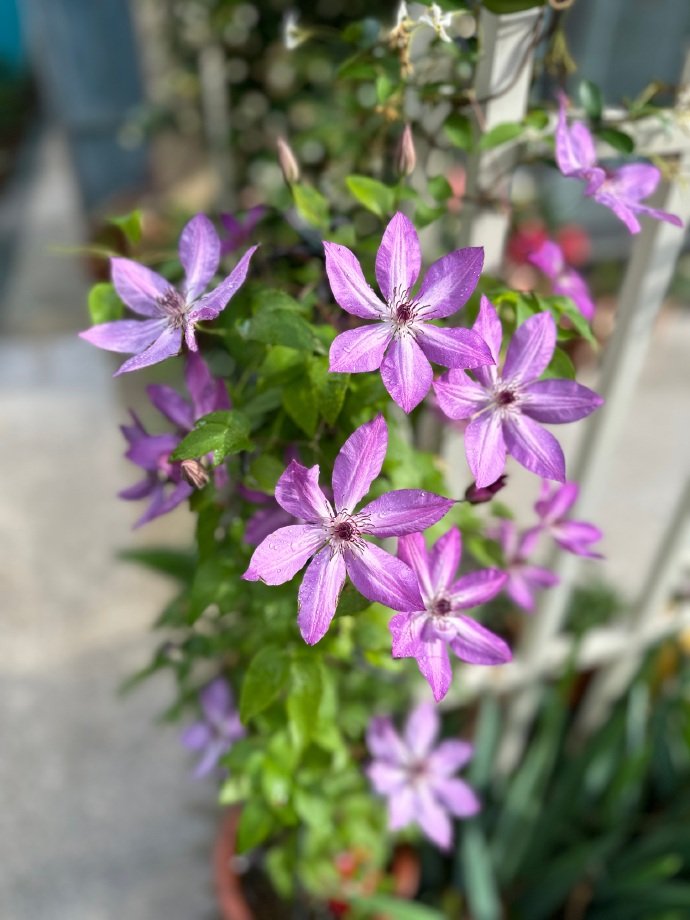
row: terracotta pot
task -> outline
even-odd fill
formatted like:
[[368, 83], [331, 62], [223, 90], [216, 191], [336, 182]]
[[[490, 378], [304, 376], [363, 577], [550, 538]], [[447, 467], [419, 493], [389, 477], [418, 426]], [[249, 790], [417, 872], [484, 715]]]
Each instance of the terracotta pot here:
[[[213, 869], [214, 883], [222, 920], [255, 920], [255, 915], [250, 907], [243, 890], [242, 879], [234, 868], [236, 832], [241, 808], [234, 806], [225, 810], [221, 819], [213, 850]], [[403, 844], [396, 847], [393, 857], [391, 871], [394, 878], [394, 893], [397, 897], [412, 899], [419, 888], [421, 868], [418, 856], [413, 847]]]

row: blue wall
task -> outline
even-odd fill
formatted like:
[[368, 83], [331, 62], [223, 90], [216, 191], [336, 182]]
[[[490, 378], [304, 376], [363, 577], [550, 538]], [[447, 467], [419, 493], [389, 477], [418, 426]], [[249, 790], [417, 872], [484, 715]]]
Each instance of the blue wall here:
[[20, 26], [16, 0], [0, 0], [0, 64], [8, 67], [15, 72], [19, 72], [25, 69], [26, 63], [25, 51]]

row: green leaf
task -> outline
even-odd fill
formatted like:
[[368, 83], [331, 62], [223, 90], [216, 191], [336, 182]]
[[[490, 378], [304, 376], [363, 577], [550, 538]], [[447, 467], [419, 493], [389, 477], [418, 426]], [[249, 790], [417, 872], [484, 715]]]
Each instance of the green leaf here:
[[314, 389], [307, 375], [292, 383], [283, 390], [282, 403], [285, 410], [298, 427], [310, 437], [315, 436], [318, 420], [318, 408]]
[[524, 118], [524, 123], [529, 127], [538, 130], [542, 130], [547, 127], [549, 120], [548, 112], [541, 108], [537, 108], [529, 111]]
[[119, 228], [130, 243], [135, 244], [140, 241], [142, 234], [142, 221], [143, 213], [139, 208], [125, 215], [108, 218], [108, 222]]
[[252, 294], [251, 301], [251, 306], [253, 314], [258, 314], [265, 311], [278, 310], [290, 310], [298, 312], [303, 312], [306, 308], [304, 304], [292, 297], [282, 290], [260, 286], [255, 288]]
[[513, 140], [521, 135], [524, 131], [524, 124], [517, 122], [505, 122], [495, 126], [480, 137], [479, 144], [480, 150], [488, 150]]
[[472, 125], [470, 120], [467, 116], [457, 113], [452, 113], [444, 124], [443, 129], [447, 137], [453, 145], [464, 150], [471, 150], [473, 139]]
[[318, 228], [326, 228], [329, 223], [329, 204], [327, 199], [313, 187], [295, 183], [291, 188], [296, 209], [302, 218], [310, 224]]
[[99, 282], [92, 287], [88, 295], [88, 308], [91, 319], [94, 325], [121, 319], [124, 313], [124, 307], [115, 291], [114, 286], [108, 282]]
[[253, 460], [249, 468], [249, 476], [252, 481], [249, 486], [271, 495], [274, 493], [275, 487], [278, 480], [284, 471], [286, 464], [277, 458], [267, 454], [261, 454]]
[[376, 180], [366, 176], [356, 175], [350, 175], [345, 180], [347, 187], [353, 196], [366, 208], [378, 216], [383, 218], [392, 212], [394, 205], [394, 192], [391, 188]]
[[576, 376], [574, 365], [568, 354], [560, 348], [556, 346], [552, 359], [543, 375], [544, 378], [562, 378], [574, 380]]
[[291, 680], [286, 705], [289, 721], [289, 729], [295, 743], [298, 747], [304, 747], [313, 735], [316, 724], [315, 714], [319, 705], [322, 687], [320, 666], [318, 660], [314, 657], [305, 655], [297, 658], [291, 664]]
[[322, 351], [322, 345], [313, 333], [309, 324], [302, 316], [290, 310], [282, 309], [273, 309], [260, 312], [251, 319], [245, 331], [246, 338], [253, 339], [271, 345], [280, 345], [298, 350], [311, 351]]
[[445, 201], [452, 196], [453, 192], [448, 180], [444, 176], [440, 176], [431, 177], [428, 181], [428, 189], [433, 198], [438, 202]]
[[350, 374], [333, 373], [328, 370], [328, 358], [314, 358], [309, 364], [309, 377], [316, 392], [316, 399], [318, 411], [329, 425], [334, 425], [342, 408], [350, 381]]
[[261, 782], [263, 791], [270, 805], [275, 808], [282, 808], [289, 802], [292, 784], [290, 775], [285, 766], [268, 757], [264, 762], [261, 774]]
[[160, 547], [131, 549], [118, 552], [118, 558], [141, 565], [149, 569], [175, 578], [184, 583], [189, 582], [194, 574], [195, 566], [195, 560], [194, 555], [188, 552]]
[[270, 811], [264, 802], [257, 799], [249, 799], [243, 806], [237, 830], [236, 849], [238, 853], [243, 853], [255, 847], [266, 839], [272, 831], [274, 822]]
[[331, 809], [328, 801], [325, 800], [323, 796], [317, 793], [313, 794], [300, 789], [296, 789], [293, 794], [293, 803], [295, 810], [302, 821], [309, 826], [321, 829], [328, 828], [331, 822]]
[[376, 93], [379, 104], [383, 104], [392, 96], [396, 89], [396, 85], [385, 75], [381, 75], [376, 80]]
[[597, 137], [608, 144], [616, 150], [626, 154], [632, 153], [635, 148], [635, 143], [633, 138], [627, 133], [617, 129], [609, 127], [597, 127], [594, 131]]
[[252, 447], [252, 443], [249, 437], [249, 420], [237, 410], [220, 410], [204, 416], [196, 422], [194, 430], [184, 437], [170, 457], [174, 460], [180, 460], [203, 457], [212, 451], [214, 465], [218, 465], [227, 455], [239, 453]]
[[490, 12], [501, 15], [519, 12], [532, 8], [536, 8], [544, 5], [547, 0], [483, 0], [483, 4]]
[[244, 775], [233, 775], [226, 779], [221, 787], [219, 795], [219, 802], [223, 805], [231, 805], [246, 800], [250, 792], [249, 781], [248, 777]]
[[500, 920], [502, 913], [500, 897], [486, 840], [478, 822], [470, 821], [464, 825], [461, 841], [460, 856], [467, 892], [467, 898], [472, 916], [478, 920]]
[[578, 93], [580, 101], [587, 114], [588, 118], [593, 121], [600, 121], [603, 108], [603, 101], [601, 91], [599, 87], [591, 81], [584, 79], [579, 86]]
[[367, 916], [384, 915], [391, 920], [444, 920], [444, 915], [435, 909], [418, 902], [403, 900], [387, 895], [379, 894], [363, 897], [352, 897], [350, 903], [356, 907], [367, 912]]
[[289, 675], [289, 659], [287, 653], [276, 646], [267, 646], [255, 655], [250, 663], [242, 685], [240, 700], [240, 718], [245, 723], [269, 706], [286, 685]]
[[556, 318], [559, 314], [567, 317], [578, 334], [597, 349], [598, 344], [590, 326], [585, 318], [571, 299], [566, 297], [551, 297], [548, 302], [555, 308]]

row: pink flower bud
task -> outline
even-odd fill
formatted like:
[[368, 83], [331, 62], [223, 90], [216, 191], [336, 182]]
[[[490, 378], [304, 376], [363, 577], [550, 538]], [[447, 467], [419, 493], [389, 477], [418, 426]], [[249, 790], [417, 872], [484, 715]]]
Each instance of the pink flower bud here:
[[278, 161], [286, 183], [290, 185], [297, 183], [300, 178], [300, 170], [298, 162], [292, 149], [286, 139], [282, 137], [278, 137], [276, 143], [278, 154]]
[[194, 459], [186, 459], [181, 462], [181, 472], [188, 483], [198, 489], [205, 487], [209, 480], [209, 474], [198, 460]]
[[412, 174], [415, 168], [417, 159], [414, 142], [410, 125], [406, 123], [399, 142], [396, 157], [395, 167], [397, 172], [400, 177], [406, 177]]

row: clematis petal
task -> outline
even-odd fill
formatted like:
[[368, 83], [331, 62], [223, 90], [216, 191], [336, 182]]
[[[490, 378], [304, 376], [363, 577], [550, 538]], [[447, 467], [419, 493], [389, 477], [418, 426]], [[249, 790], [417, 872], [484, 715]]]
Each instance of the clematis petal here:
[[231, 408], [231, 403], [224, 383], [221, 379], [213, 377], [208, 366], [202, 357], [196, 352], [188, 352], [185, 368], [185, 381], [194, 406], [194, 418], [196, 419], [213, 411]]
[[474, 752], [473, 745], [467, 742], [454, 739], [448, 739], [441, 742], [429, 756], [427, 762], [430, 772], [439, 777], [449, 777], [468, 763], [472, 757]]
[[119, 320], [97, 325], [79, 333], [79, 337], [97, 347], [114, 352], [136, 354], [140, 353], [159, 337], [168, 324], [164, 318], [146, 321], [132, 320]]
[[220, 739], [216, 738], [210, 742], [193, 772], [194, 778], [202, 778], [210, 774], [216, 767], [221, 757], [226, 753], [229, 748], [228, 742], [224, 739]]
[[125, 361], [115, 373], [114, 376], [118, 376], [123, 373], [129, 372], [158, 363], [179, 353], [182, 339], [181, 329], [168, 326], [163, 330], [155, 341], [145, 350]]
[[332, 517], [332, 510], [319, 485], [319, 466], [315, 465], [309, 469], [296, 460], [292, 460], [277, 482], [275, 489], [275, 499], [282, 508], [293, 516], [312, 523], [318, 523], [325, 519]]
[[454, 526], [438, 539], [432, 548], [429, 557], [430, 579], [436, 591], [444, 591], [448, 589], [457, 571], [461, 557], [462, 548], [460, 530]]
[[190, 403], [186, 400], [175, 390], [167, 385], [151, 384], [145, 389], [152, 404], [172, 423], [186, 431], [190, 431], [194, 424], [193, 411]]
[[408, 717], [403, 734], [403, 739], [409, 751], [418, 759], [425, 758], [431, 749], [440, 729], [440, 720], [436, 707], [430, 703], [425, 702], [418, 705], [413, 709]]
[[416, 797], [413, 790], [410, 786], [404, 786], [397, 794], [388, 798], [388, 826], [391, 831], [400, 830], [416, 820]]
[[219, 677], [213, 680], [204, 687], [199, 696], [201, 707], [206, 718], [212, 722], [219, 722], [232, 710], [234, 701], [232, 691], [229, 685], [223, 678]]
[[463, 328], [440, 328], [426, 323], [417, 327], [416, 332], [417, 342], [428, 359], [449, 368], [472, 368], [495, 363], [488, 345], [474, 331]]
[[421, 318], [427, 319], [447, 317], [462, 308], [476, 287], [483, 267], [484, 251], [482, 247], [470, 247], [451, 252], [433, 263], [426, 272], [416, 299], [421, 306], [417, 314]]
[[642, 163], [632, 163], [618, 167], [609, 178], [607, 184], [615, 196], [632, 203], [636, 203], [649, 196], [655, 191], [661, 178], [661, 174], [658, 168], [650, 164]]
[[[488, 345], [496, 365], [500, 357], [502, 341], [502, 327], [497, 311], [486, 296], [482, 295], [480, 299], [480, 310], [472, 328]], [[486, 387], [491, 387], [497, 379], [497, 368], [493, 366], [483, 366], [473, 369], [474, 374], [479, 382]]]
[[505, 588], [507, 594], [516, 604], [528, 612], [533, 612], [535, 608], [535, 602], [534, 591], [538, 588], [545, 588], [554, 586], [559, 580], [557, 575], [549, 570], [539, 566], [527, 565], [511, 568]]
[[595, 304], [591, 297], [588, 286], [583, 278], [573, 269], [569, 269], [561, 275], [558, 281], [553, 282], [553, 290], [554, 294], [568, 297], [572, 299], [578, 309], [587, 320], [591, 322], [596, 310]]
[[374, 544], [363, 542], [358, 548], [345, 554], [345, 562], [348, 574], [357, 590], [367, 598], [399, 611], [418, 611], [424, 608], [416, 577], [407, 565]]
[[453, 583], [450, 589], [451, 606], [453, 611], [466, 609], [486, 603], [497, 595], [504, 585], [507, 577], [504, 571], [493, 568], [485, 568], [463, 576]]
[[329, 355], [329, 372], [359, 372], [372, 371], [379, 368], [386, 349], [392, 337], [389, 327], [381, 323], [346, 331], [336, 336], [331, 345]]
[[502, 374], [502, 379], [516, 383], [525, 383], [536, 379], [547, 367], [553, 355], [556, 342], [556, 325], [550, 313], [543, 312], [527, 318], [517, 329], [508, 347]]
[[220, 258], [220, 240], [212, 222], [203, 214], [198, 214], [185, 225], [179, 240], [179, 254], [186, 276], [185, 291], [187, 302], [195, 300], [205, 289], [217, 271]]
[[199, 299], [188, 312], [187, 317], [189, 325], [204, 321], [209, 321], [216, 318], [225, 308], [230, 300], [245, 281], [248, 272], [250, 260], [258, 246], [253, 246], [245, 253], [230, 274], [214, 289]]
[[389, 628], [392, 638], [392, 654], [393, 658], [416, 657], [424, 654], [425, 643], [421, 636], [428, 615], [423, 611], [410, 613], [399, 613], [394, 615], [389, 622]]
[[325, 634], [333, 618], [346, 575], [345, 565], [341, 553], [333, 553], [330, 546], [326, 546], [312, 560], [306, 570], [298, 595], [298, 625], [302, 636], [309, 645], [315, 645]]
[[382, 761], [375, 761], [366, 768], [367, 776], [376, 792], [380, 795], [397, 795], [405, 785], [407, 776], [404, 770], [399, 766]]
[[116, 291], [121, 300], [133, 311], [140, 315], [153, 318], [164, 316], [159, 300], [171, 290], [171, 283], [154, 271], [129, 259], [119, 257], [111, 259], [111, 278]]
[[427, 680], [435, 701], [440, 702], [446, 695], [452, 681], [452, 669], [445, 642], [437, 638], [436, 640], [424, 643], [424, 652], [415, 656], [421, 674]]
[[133, 501], [140, 500], [150, 495], [155, 490], [157, 483], [157, 477], [153, 474], [149, 474], [142, 480], [126, 489], [122, 490], [117, 493], [117, 497], [129, 501]]
[[356, 429], [343, 445], [335, 460], [332, 481], [335, 506], [338, 511], [345, 510], [352, 511], [369, 489], [374, 479], [379, 475], [386, 453], [388, 442], [388, 432], [385, 420], [381, 414]]
[[397, 212], [386, 227], [376, 258], [375, 271], [378, 284], [384, 296], [389, 303], [405, 299], [417, 280], [421, 266], [421, 252], [418, 235], [411, 221], [402, 212]]
[[506, 444], [504, 438], [502, 421], [498, 413], [491, 411], [486, 411], [470, 422], [464, 434], [466, 455], [469, 466], [479, 489], [494, 483], [502, 473], [505, 467], [506, 455]]
[[[456, 618], [457, 636], [450, 644], [454, 652], [461, 660], [478, 665], [498, 665], [512, 660], [512, 653], [505, 641], [470, 617], [463, 615]], [[507, 580], [507, 576], [501, 581], [501, 588]]]
[[211, 742], [213, 735], [210, 727], [205, 722], [198, 722], [189, 726], [182, 731], [180, 738], [183, 745], [190, 750], [196, 751], [204, 748]]
[[417, 532], [401, 537], [398, 542], [398, 558], [402, 559], [416, 574], [423, 596], [430, 599], [434, 596], [435, 592], [434, 584], [430, 575], [428, 554], [423, 534]]
[[144, 469], [152, 471], [156, 471], [162, 458], [166, 458], [180, 442], [180, 437], [172, 433], [158, 435], [149, 435], [139, 439], [132, 444], [124, 455], [127, 459]]
[[565, 515], [576, 501], [579, 493], [579, 485], [574, 482], [568, 482], [561, 486], [554, 485], [551, 481], [543, 480], [539, 500], [535, 503], [534, 507], [538, 516], [548, 523], [557, 521]]
[[324, 242], [326, 272], [335, 300], [342, 309], [351, 314], [367, 319], [380, 319], [388, 310], [365, 280], [360, 264], [355, 255], [345, 246], [330, 242]]
[[159, 487], [155, 489], [151, 502], [145, 512], [134, 524], [135, 530], [144, 524], [173, 510], [188, 498], [194, 491], [193, 487], [183, 480], [176, 485], [172, 490], [167, 490], [163, 484], [159, 483]]
[[376, 716], [369, 723], [366, 734], [367, 747], [371, 755], [376, 759], [396, 764], [404, 764], [406, 760], [406, 751], [401, 738], [396, 731], [390, 718], [382, 716]]
[[433, 382], [434, 390], [441, 410], [448, 418], [456, 420], [469, 418], [487, 406], [491, 399], [484, 387], [472, 380], [462, 369], [452, 369]]
[[561, 547], [577, 555], [592, 558], [603, 558], [601, 554], [590, 549], [589, 544], [599, 541], [604, 536], [600, 529], [586, 522], [574, 521], [562, 521], [552, 526], [550, 530], [553, 537]]
[[639, 205], [633, 207], [631, 203], [622, 201], [613, 195], [597, 187], [591, 190], [587, 189], [585, 192], [586, 195], [612, 211], [625, 225], [631, 234], [636, 234], [640, 232], [641, 226], [635, 212], [639, 210]]
[[434, 796], [428, 786], [421, 786], [417, 788], [416, 801], [416, 810], [415, 819], [422, 829], [426, 836], [440, 848], [446, 850], [450, 848], [452, 841], [452, 825], [447, 813]]
[[539, 422], [554, 424], [571, 422], [586, 417], [602, 405], [604, 401], [598, 394], [573, 380], [563, 379], [548, 379], [534, 382], [526, 386], [520, 405], [521, 412]]
[[242, 578], [249, 581], [261, 580], [270, 585], [277, 585], [289, 581], [326, 542], [326, 534], [322, 528], [314, 525], [290, 525], [279, 529], [263, 540], [255, 550], [251, 558], [249, 566]]
[[423, 400], [432, 384], [433, 372], [430, 364], [419, 346], [411, 336], [405, 335], [392, 341], [381, 363], [381, 375], [384, 385], [391, 397], [405, 412], [409, 413]]
[[505, 418], [503, 425], [503, 433], [507, 450], [521, 465], [540, 476], [561, 482], [565, 482], [565, 461], [561, 447], [553, 435], [526, 415], [516, 414]]
[[544, 242], [535, 250], [527, 255], [527, 260], [541, 271], [544, 275], [553, 280], [557, 278], [565, 268], [565, 264], [563, 252], [560, 246], [552, 240], [544, 240]]
[[481, 808], [480, 801], [470, 786], [464, 781], [458, 778], [445, 778], [435, 781], [433, 785], [434, 793], [449, 812], [457, 818], [468, 818], [478, 813]]
[[566, 104], [567, 100], [563, 93], [559, 95], [559, 112], [555, 136], [555, 155], [558, 168], [564, 176], [576, 175], [581, 170], [596, 166], [596, 154], [593, 140], [591, 134], [585, 125], [580, 122], [576, 122], [568, 129], [566, 113]]
[[655, 219], [670, 223], [675, 226], [680, 228], [684, 227], [684, 224], [680, 217], [665, 211], [647, 206], [638, 204], [634, 207], [637, 213], [646, 215]]
[[400, 536], [413, 533], [419, 533], [439, 521], [456, 502], [430, 492], [411, 489], [391, 491], [376, 499], [362, 508], [360, 514], [367, 517], [367, 531], [379, 537]]

